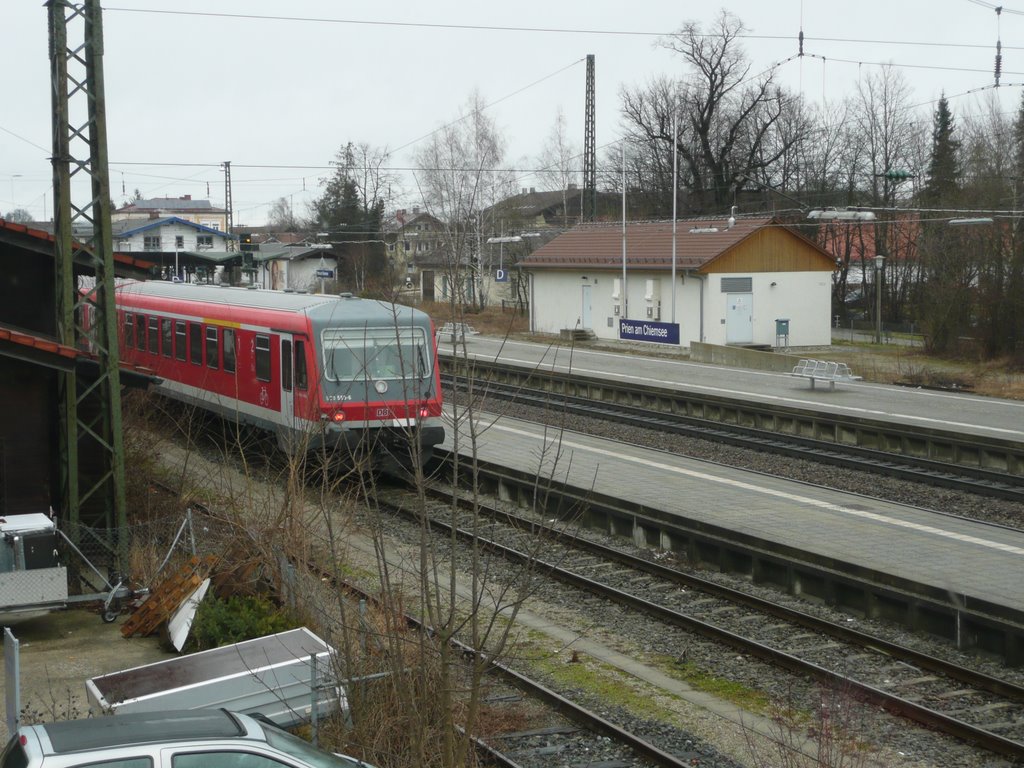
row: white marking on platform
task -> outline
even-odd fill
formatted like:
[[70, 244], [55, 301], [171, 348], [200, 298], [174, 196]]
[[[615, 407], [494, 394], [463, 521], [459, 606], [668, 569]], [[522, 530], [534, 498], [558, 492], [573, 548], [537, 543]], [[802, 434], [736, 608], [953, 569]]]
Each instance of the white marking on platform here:
[[[620, 452], [589, 445], [561, 438], [558, 442], [559, 448], [569, 448], [636, 464], [680, 475], [811, 506], [824, 510], [861, 518], [976, 545], [1016, 555], [1024, 555], [1024, 548], [922, 524], [890, 517], [880, 513], [860, 510], [789, 492], [769, 488], [742, 481], [639, 457], [624, 455]], [[537, 440], [550, 440], [548, 436], [494, 422], [487, 427]]]
[[[1024, 436], [1024, 430], [1003, 428], [913, 415], [904, 413], [857, 407], [829, 403], [830, 408], [863, 416], [884, 417], [891, 417], [928, 424], [971, 429], [1007, 435]], [[792, 404], [802, 407], [818, 407], [822, 404], [818, 401], [799, 398], [778, 396], [764, 393], [730, 389], [719, 386], [702, 385], [691, 382], [685, 382], [685, 390], [702, 390], [758, 400]], [[586, 369], [578, 366], [548, 362], [546, 366], [574, 373], [636, 381], [640, 378], [632, 374], [615, 372], [603, 369]], [[643, 383], [671, 387], [680, 387], [680, 381], [657, 379], [642, 377]], [[543, 364], [535, 360], [501, 357], [500, 362], [517, 363], [532, 367], [537, 367]], [[470, 357], [494, 360], [493, 356], [471, 353]], [[1005, 403], [1001, 401], [997, 405], [1008, 405], [1012, 407], [1024, 407], [1024, 403]]]

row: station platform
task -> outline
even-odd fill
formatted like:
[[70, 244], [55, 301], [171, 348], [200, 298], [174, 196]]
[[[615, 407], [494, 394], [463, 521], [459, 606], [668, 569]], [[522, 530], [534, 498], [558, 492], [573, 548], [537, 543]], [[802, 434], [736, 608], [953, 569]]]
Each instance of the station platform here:
[[[473, 359], [498, 360], [506, 364], [615, 380], [742, 399], [747, 401], [819, 410], [856, 418], [875, 419], [941, 431], [1024, 443], [1024, 401], [985, 397], [968, 393], [946, 392], [856, 381], [837, 384], [834, 390], [823, 386], [812, 390], [806, 380], [784, 373], [753, 370], [690, 362], [667, 356], [622, 353], [613, 351], [518, 341], [473, 334], [465, 339], [467, 354]], [[450, 347], [443, 344], [438, 348], [441, 355], [450, 354]]]
[[[895, 612], [913, 612], [917, 594], [938, 605], [950, 634], [961, 631], [960, 610], [1014, 625], [1020, 642], [1020, 620], [1024, 615], [1024, 569], [1019, 568], [1024, 551], [1024, 532], [854, 494], [832, 490], [587, 435], [567, 432], [506, 417], [478, 414], [476, 458], [538, 478], [540, 486], [565, 484], [596, 497], [630, 500], [649, 517], [675, 518], [696, 529], [724, 529], [765, 544], [751, 545], [764, 551], [806, 553], [825, 569], [842, 574], [873, 574], [881, 585], [923, 585], [920, 591], [900, 586], [908, 598]], [[471, 455], [464, 424], [459, 453]], [[451, 450], [453, 442], [449, 426], [444, 448]]]

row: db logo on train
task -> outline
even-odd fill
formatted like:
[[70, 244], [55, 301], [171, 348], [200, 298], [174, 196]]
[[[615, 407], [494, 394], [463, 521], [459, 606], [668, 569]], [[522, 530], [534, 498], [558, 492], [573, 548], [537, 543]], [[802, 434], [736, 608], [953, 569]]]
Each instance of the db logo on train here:
[[386, 408], [376, 408], [376, 418], [383, 419], [389, 418], [391, 414], [390, 409], [385, 407]]

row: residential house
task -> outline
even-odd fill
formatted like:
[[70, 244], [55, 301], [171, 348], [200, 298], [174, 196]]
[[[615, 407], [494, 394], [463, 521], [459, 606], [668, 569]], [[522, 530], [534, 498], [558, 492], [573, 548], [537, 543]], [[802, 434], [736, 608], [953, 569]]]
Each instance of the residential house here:
[[416, 291], [422, 300], [433, 301], [441, 297], [443, 286], [447, 285], [448, 271], [442, 245], [445, 226], [439, 219], [417, 207], [410, 209], [400, 209], [383, 224], [389, 262], [394, 274], [405, 289]]
[[193, 200], [190, 194], [175, 198], [163, 198], [141, 199], [118, 208], [110, 214], [112, 222], [129, 221], [139, 223], [153, 219], [162, 219], [172, 217], [197, 224], [208, 229], [227, 232], [227, 209], [214, 207], [208, 200]]

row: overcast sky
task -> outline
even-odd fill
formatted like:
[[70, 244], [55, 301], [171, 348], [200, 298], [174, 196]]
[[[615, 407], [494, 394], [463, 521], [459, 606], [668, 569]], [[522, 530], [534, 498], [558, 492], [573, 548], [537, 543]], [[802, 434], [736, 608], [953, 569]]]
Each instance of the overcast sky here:
[[[235, 224], [262, 224], [273, 200], [287, 196], [301, 216], [340, 145], [350, 140], [395, 150], [391, 166], [408, 169], [424, 135], [455, 118], [472, 91], [478, 88], [506, 139], [508, 166], [531, 169], [561, 107], [572, 142], [582, 146], [586, 54], [596, 55], [597, 144], [599, 149], [619, 136], [618, 95], [623, 86], [643, 85], [651, 76], [681, 72], [680, 60], [657, 45], [658, 36], [676, 31], [688, 19], [711, 25], [720, 6], [695, 2], [575, 0], [345, 2], [341, 0], [112, 0], [104, 6], [105, 70], [112, 197], [117, 205], [136, 188], [146, 197], [190, 195], [224, 205], [224, 184], [219, 162], [232, 161]], [[1000, 20], [988, 0], [732, 0], [727, 7], [750, 28], [743, 44], [757, 72], [796, 54], [798, 30], [805, 31], [804, 57], [780, 65], [779, 81], [814, 102], [843, 98], [876, 63], [889, 62], [900, 67], [924, 111], [945, 90], [957, 115], [979, 110], [979, 97], [958, 94], [991, 85], [996, 39], [1003, 39], [1003, 86], [997, 93], [1007, 111], [1017, 108], [1024, 79], [1024, 0], [1004, 6]], [[0, 211], [26, 207], [35, 218], [51, 217], [50, 115], [46, 12], [40, 0], [5, 0], [0, 36], [0, 62], [4, 76], [4, 107], [0, 113]], [[523, 175], [521, 186], [540, 186], [538, 179]]]

